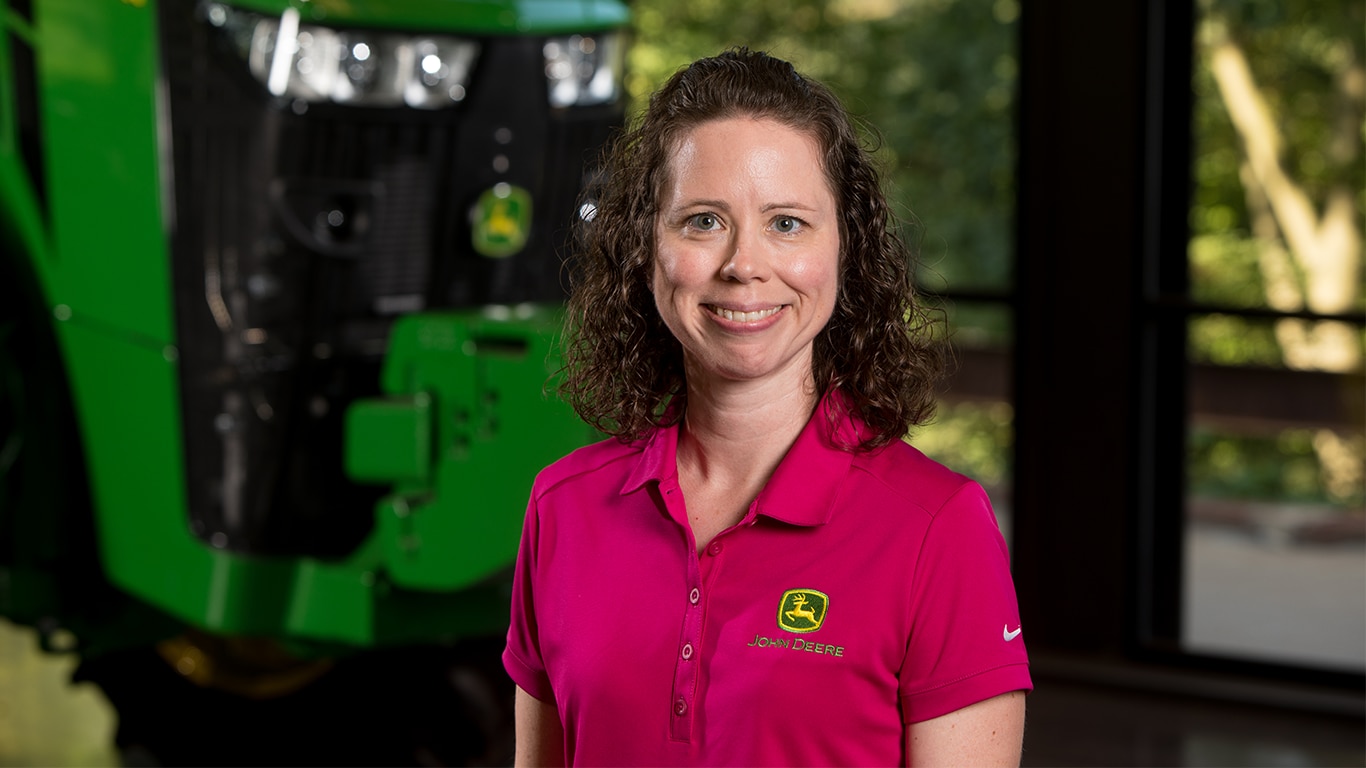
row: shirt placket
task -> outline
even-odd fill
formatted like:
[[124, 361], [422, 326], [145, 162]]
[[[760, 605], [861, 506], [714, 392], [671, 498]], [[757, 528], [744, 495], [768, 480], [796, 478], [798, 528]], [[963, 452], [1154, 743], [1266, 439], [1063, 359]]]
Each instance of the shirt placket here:
[[[685, 593], [685, 606], [676, 655], [672, 689], [670, 693], [670, 740], [689, 743], [691, 736], [697, 697], [704, 609], [702, 568], [691, 535], [685, 535], [683, 541], [687, 563], [687, 576], [682, 588]], [[674, 478], [661, 483], [660, 489], [666, 506], [674, 519], [686, 525], [686, 511], [683, 507], [682, 495]]]
[[[727, 549], [724, 540], [737, 529], [753, 525], [757, 511], [756, 501], [740, 524], [719, 534], [709, 542], [700, 557], [691, 534], [684, 536], [687, 563], [686, 604], [675, 663], [674, 685], [671, 694], [670, 739], [690, 743], [701, 672], [702, 639], [708, 594], [719, 573], [722, 553]], [[668, 510], [675, 520], [686, 526], [687, 518], [681, 494], [675, 478], [661, 483], [660, 488]]]

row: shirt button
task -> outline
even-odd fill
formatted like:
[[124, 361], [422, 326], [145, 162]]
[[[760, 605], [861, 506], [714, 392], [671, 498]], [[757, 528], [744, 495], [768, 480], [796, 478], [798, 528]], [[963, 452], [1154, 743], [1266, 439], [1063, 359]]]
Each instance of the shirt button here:
[[690, 643], [686, 643], [682, 648], [681, 655], [684, 660], [688, 660], [692, 657], [693, 653], [693, 647]]
[[708, 547], [708, 552], [713, 556], [718, 556], [722, 549], [722, 544], [714, 540]]
[[699, 602], [700, 598], [700, 592], [698, 588], [694, 587], [689, 594], [689, 600], [691, 604], [695, 605]]
[[686, 714], [688, 707], [686, 700], [679, 696], [674, 705], [674, 712], [676, 716], [682, 716]]

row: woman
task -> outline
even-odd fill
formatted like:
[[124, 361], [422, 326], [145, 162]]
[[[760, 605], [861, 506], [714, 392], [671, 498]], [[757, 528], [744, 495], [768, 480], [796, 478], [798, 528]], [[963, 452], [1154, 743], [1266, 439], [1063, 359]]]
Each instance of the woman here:
[[517, 685], [517, 762], [523, 765], [1018, 764], [1030, 680], [1004, 544], [981, 487], [929, 460], [899, 438], [930, 416], [941, 357], [910, 282], [908, 253], [894, 233], [876, 173], [845, 111], [828, 89], [767, 54], [739, 49], [693, 63], [656, 93], [640, 125], [615, 144], [608, 158], [609, 183], [586, 230], [571, 295], [564, 392], [585, 419], [616, 438], [579, 450], [542, 471], [533, 488], [518, 561], [505, 666]]

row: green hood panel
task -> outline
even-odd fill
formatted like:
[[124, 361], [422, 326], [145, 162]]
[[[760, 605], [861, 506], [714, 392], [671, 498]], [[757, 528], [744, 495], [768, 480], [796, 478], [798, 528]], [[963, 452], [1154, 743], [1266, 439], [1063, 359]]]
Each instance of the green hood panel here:
[[232, 6], [268, 14], [278, 14], [290, 6], [298, 9], [303, 22], [338, 26], [401, 29], [410, 28], [433, 32], [476, 34], [561, 34], [596, 31], [625, 26], [628, 20], [628, 10], [624, 4], [615, 0], [314, 0], [307, 2], [280, 0], [237, 0]]

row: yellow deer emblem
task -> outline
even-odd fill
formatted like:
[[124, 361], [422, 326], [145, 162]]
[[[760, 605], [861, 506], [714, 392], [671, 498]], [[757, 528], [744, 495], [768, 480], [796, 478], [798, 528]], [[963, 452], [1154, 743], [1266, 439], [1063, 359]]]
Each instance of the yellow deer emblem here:
[[780, 603], [777, 617], [779, 626], [785, 630], [796, 633], [814, 632], [820, 628], [828, 611], [829, 599], [823, 592], [807, 589], [796, 589], [785, 592]]
[[512, 205], [508, 200], [500, 199], [495, 201], [489, 214], [486, 226], [486, 230], [489, 236], [510, 240], [521, 235], [521, 226], [519, 222], [512, 214]]
[[785, 612], [785, 615], [794, 622], [800, 619], [805, 619], [816, 624], [816, 617], [813, 609], [804, 609], [804, 607], [809, 601], [808, 596], [804, 593], [798, 593], [794, 596], [793, 609]]

